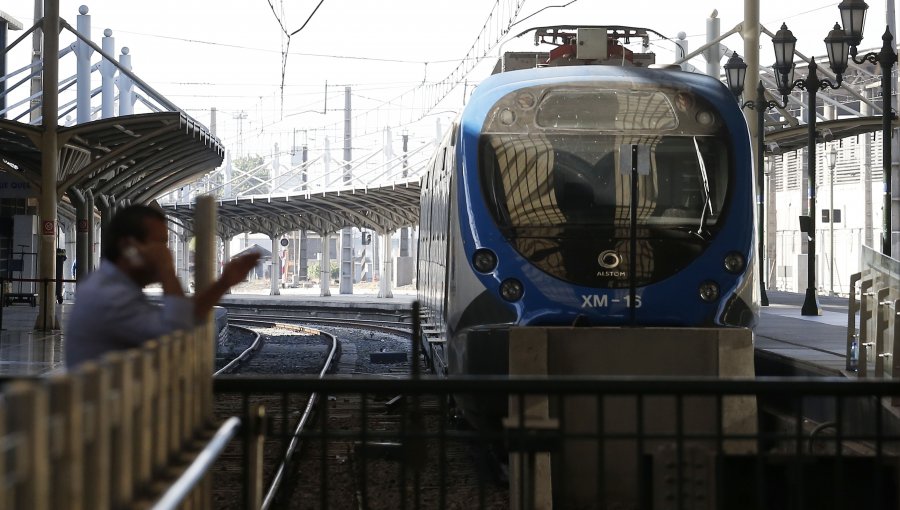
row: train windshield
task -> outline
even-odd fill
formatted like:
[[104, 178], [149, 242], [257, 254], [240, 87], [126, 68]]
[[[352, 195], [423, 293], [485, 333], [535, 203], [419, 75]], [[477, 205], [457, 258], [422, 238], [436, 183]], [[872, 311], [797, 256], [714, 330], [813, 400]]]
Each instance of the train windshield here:
[[552, 229], [579, 227], [629, 227], [633, 218], [638, 226], [695, 230], [702, 235], [709, 235], [722, 217], [728, 183], [728, 147], [717, 138], [709, 136], [639, 136], [629, 137], [591, 134], [497, 134], [484, 136], [482, 143], [482, 169], [488, 194], [487, 198], [499, 226], [527, 236], [532, 229]]
[[[703, 252], [718, 232], [728, 211], [728, 193], [732, 159], [723, 121], [711, 107], [687, 91], [623, 88], [614, 90], [564, 89], [524, 89], [502, 99], [489, 114], [480, 136], [479, 169], [484, 198], [501, 232], [532, 264], [557, 277], [577, 284], [614, 288], [649, 284], [675, 274]], [[615, 267], [598, 267], [598, 259], [617, 260]]]

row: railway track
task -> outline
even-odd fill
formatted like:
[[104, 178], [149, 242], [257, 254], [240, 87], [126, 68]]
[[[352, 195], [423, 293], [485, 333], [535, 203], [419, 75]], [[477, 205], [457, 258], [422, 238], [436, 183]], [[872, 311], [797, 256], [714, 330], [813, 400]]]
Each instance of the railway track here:
[[[215, 375], [248, 373], [258, 375], [316, 375], [320, 378], [331, 369], [340, 345], [338, 339], [333, 335], [302, 326], [264, 321], [243, 320], [241, 328], [252, 337], [249, 345], [217, 371]], [[270, 508], [278, 495], [300, 442], [300, 438], [312, 417], [319, 396], [314, 393], [305, 395], [293, 395], [287, 398], [265, 395], [254, 398], [252, 404], [241, 395], [218, 395], [216, 401], [216, 411], [219, 416], [234, 414], [250, 415], [251, 410], [261, 406], [267, 409], [282, 409], [282, 413], [271, 413], [268, 426], [272, 430], [280, 430], [278, 434], [268, 433], [263, 446], [264, 454], [263, 471], [266, 488], [263, 494], [263, 508]], [[235, 484], [235, 475], [243, 471], [243, 451], [230, 451], [223, 461], [216, 494], [223, 506], [243, 499], [248, 496], [235, 492], [234, 487], [242, 487], [241, 483]], [[291, 363], [301, 358], [303, 363]]]
[[[312, 328], [300, 325], [262, 320], [237, 319], [230, 320], [229, 328], [239, 328], [253, 337], [249, 345], [214, 373], [215, 376], [228, 374], [249, 373], [256, 375], [281, 375], [285, 374], [296, 375], [309, 375], [320, 372], [324, 365], [336, 354], [340, 344], [334, 335]], [[302, 357], [304, 363], [296, 364], [289, 363]], [[322, 356], [322, 350], [329, 351], [329, 356]]]
[[326, 303], [318, 304], [288, 304], [281, 302], [276, 304], [256, 303], [252, 304], [242, 303], [229, 303], [222, 306], [227, 309], [229, 317], [244, 317], [253, 318], [284, 317], [287, 322], [294, 321], [310, 321], [319, 318], [328, 319], [338, 319], [346, 321], [367, 321], [412, 324], [412, 314], [411, 309], [401, 308], [390, 310], [380, 306], [371, 306], [359, 305], [351, 307], [338, 307], [333, 304]]
[[[309, 395], [218, 395], [218, 412], [247, 415], [253, 406], [266, 405], [268, 422], [264, 465], [265, 495], [263, 508], [451, 508], [467, 502], [482, 502], [481, 508], [508, 507], [508, 491], [502, 483], [485, 482], [491, 473], [478, 446], [464, 441], [449, 442], [446, 398], [374, 394], [341, 394], [321, 396], [317, 400]], [[306, 352], [324, 356], [324, 348], [314, 347], [330, 334], [336, 345], [329, 366], [320, 365], [320, 376], [330, 372], [340, 376], [358, 374], [408, 378], [411, 372], [410, 358], [412, 330], [409, 326], [381, 321], [318, 318], [298, 324], [288, 324], [285, 316], [231, 317], [231, 321], [248, 336], [235, 360], [224, 364], [220, 374], [285, 374], [285, 352], [296, 353], [302, 343]], [[244, 496], [234, 489], [243, 485], [238, 478], [242, 460], [240, 448], [235, 448], [234, 456], [224, 463], [233, 466], [218, 473], [215, 493], [217, 508], [240, 508]], [[289, 373], [309, 377], [313, 356], [306, 357], [303, 368]], [[410, 431], [423, 431], [421, 440], [397, 439]], [[281, 360], [269, 363], [270, 356]]]

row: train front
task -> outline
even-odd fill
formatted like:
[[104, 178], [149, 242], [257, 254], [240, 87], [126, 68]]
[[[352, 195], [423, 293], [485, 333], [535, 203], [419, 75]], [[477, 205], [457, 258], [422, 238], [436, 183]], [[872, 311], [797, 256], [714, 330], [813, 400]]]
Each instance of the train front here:
[[460, 238], [451, 275], [447, 320], [452, 335], [460, 340], [450, 344], [450, 373], [496, 373], [504, 353], [489, 353], [479, 339], [497, 336], [497, 326], [752, 327], [759, 316], [753, 259], [755, 237], [751, 157], [746, 125], [733, 98], [722, 84], [708, 77], [684, 72], [597, 66], [583, 66], [508, 72], [482, 83], [462, 116], [460, 127], [456, 215], [450, 230]]

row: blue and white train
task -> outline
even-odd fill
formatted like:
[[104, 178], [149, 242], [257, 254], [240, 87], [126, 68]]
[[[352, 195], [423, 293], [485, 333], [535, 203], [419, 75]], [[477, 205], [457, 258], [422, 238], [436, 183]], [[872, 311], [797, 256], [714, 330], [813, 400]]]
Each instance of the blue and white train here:
[[481, 83], [435, 153], [422, 186], [417, 292], [422, 305], [427, 351], [438, 374], [507, 374], [507, 352], [502, 337], [513, 326], [752, 327], [758, 318], [758, 289], [755, 272], [754, 184], [749, 136], [740, 108], [723, 83], [709, 77], [677, 70], [586, 65], [536, 68], [495, 74]]

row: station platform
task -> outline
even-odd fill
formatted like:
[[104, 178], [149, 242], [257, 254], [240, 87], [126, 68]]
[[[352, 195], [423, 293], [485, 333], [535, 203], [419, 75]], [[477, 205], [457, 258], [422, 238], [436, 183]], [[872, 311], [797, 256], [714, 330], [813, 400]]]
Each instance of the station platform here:
[[[771, 306], [761, 307], [760, 321], [755, 330], [756, 370], [759, 376], [856, 376], [845, 371], [845, 361], [848, 300], [846, 298], [819, 296], [821, 316], [801, 316], [800, 311], [805, 295], [778, 291], [767, 291]], [[0, 378], [42, 376], [63, 370], [63, 345], [65, 340], [61, 332], [46, 333], [33, 330], [39, 309], [23, 304], [2, 307], [2, 322], [0, 332]], [[378, 298], [375, 288], [354, 288], [354, 294], [340, 294], [337, 288], [332, 288], [332, 296], [320, 297], [318, 287], [301, 289], [296, 288], [280, 289], [281, 295], [237, 293], [226, 295], [220, 303], [268, 306], [292, 303], [312, 303], [343, 304], [349, 307], [371, 305], [411, 309], [416, 293], [410, 289], [392, 290], [392, 298]], [[72, 303], [65, 302], [59, 308], [63, 326]]]
[[761, 308], [760, 322], [754, 331], [755, 360], [757, 376], [801, 376], [856, 377], [856, 372], [846, 372], [846, 341], [848, 317], [847, 313], [849, 300], [845, 298], [828, 296], [818, 296], [820, 316], [803, 316], [800, 312], [805, 298], [804, 294], [775, 291], [767, 291], [770, 305]]

